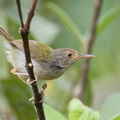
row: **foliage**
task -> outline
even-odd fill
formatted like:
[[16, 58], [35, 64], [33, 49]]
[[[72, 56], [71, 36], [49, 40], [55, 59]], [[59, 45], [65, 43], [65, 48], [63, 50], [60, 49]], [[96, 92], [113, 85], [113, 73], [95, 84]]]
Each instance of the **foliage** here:
[[68, 120], [74, 120], [72, 119], [77, 120], [98, 120], [99, 118], [99, 113], [95, 111], [94, 111], [86, 106], [80, 101], [78, 100], [80, 99], [75, 98], [71, 100], [69, 104], [69, 113]]
[[63, 115], [48, 105], [46, 104], [43, 106], [45, 107], [45, 111], [46, 119], [49, 120], [57, 120], [55, 119], [60, 120], [68, 120], [63, 116], [65, 115]]

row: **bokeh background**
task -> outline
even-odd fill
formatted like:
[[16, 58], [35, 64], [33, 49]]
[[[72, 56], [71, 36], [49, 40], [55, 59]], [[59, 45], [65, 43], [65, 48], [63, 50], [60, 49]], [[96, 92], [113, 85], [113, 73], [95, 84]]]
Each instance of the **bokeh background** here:
[[[103, 27], [96, 36], [94, 44], [92, 49], [92, 53], [97, 57], [92, 59], [88, 76], [90, 80], [91, 84], [89, 85], [91, 89], [90, 96], [92, 96], [91, 98], [87, 98], [88, 104], [93, 109], [99, 110], [103, 117], [101, 120], [106, 120], [109, 118], [105, 118], [106, 114], [104, 116], [104, 108], [107, 100], [112, 99], [111, 97], [114, 96], [119, 103], [120, 98], [115, 96], [116, 94], [119, 96], [120, 88], [120, 26], [120, 0], [103, 0], [103, 2], [99, 18], [98, 23], [108, 16], [108, 20], [104, 21]], [[72, 48], [80, 52], [83, 51], [77, 41], [73, 34], [67, 28], [56, 15], [47, 8], [46, 2], [50, 1], [54, 3], [63, 9], [68, 15], [76, 25], [82, 34], [82, 39], [85, 43], [88, 36], [94, 9], [94, 0], [38, 0], [36, 12], [34, 17], [32, 21], [30, 33], [30, 38], [50, 46], [55, 49], [58, 48]], [[7, 120], [32, 120], [36, 118], [35, 112], [33, 107], [29, 101], [29, 99], [32, 95], [32, 92], [30, 88], [17, 78], [17, 76], [11, 74], [10, 71], [12, 67], [7, 61], [6, 57], [5, 50], [3, 43], [4, 39], [0, 36], [0, 115], [4, 117], [7, 115]], [[46, 103], [55, 108], [63, 114], [67, 114], [67, 107], [68, 103], [73, 96], [74, 87], [80, 79], [81, 71], [81, 65], [83, 61], [81, 61], [75, 64], [61, 77], [56, 80], [50, 81], [47, 82], [48, 86], [45, 92], [45, 103]], [[22, 38], [18, 32], [19, 26], [20, 28], [20, 23], [15, 0], [0, 0], [0, 26], [4, 27], [15, 39]], [[21, 0], [24, 19], [26, 18], [26, 14], [28, 9], [30, 5], [30, 0]], [[107, 109], [112, 110], [113, 108], [110, 101], [109, 103]], [[41, 82], [38, 82], [39, 87], [41, 86]], [[117, 101], [113, 102], [117, 104]], [[26, 116], [27, 113], [30, 116]]]

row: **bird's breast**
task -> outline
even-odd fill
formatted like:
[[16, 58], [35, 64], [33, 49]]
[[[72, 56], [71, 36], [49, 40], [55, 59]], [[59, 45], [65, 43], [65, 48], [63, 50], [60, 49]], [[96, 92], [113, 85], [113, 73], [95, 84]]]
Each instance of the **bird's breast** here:
[[64, 74], [64, 72], [67, 70], [65, 69], [64, 68], [57, 65], [54, 65], [49, 63], [45, 63], [39, 64], [34, 61], [33, 60], [34, 70], [35, 74], [37, 75], [39, 80], [50, 80], [55, 79], [59, 77]]

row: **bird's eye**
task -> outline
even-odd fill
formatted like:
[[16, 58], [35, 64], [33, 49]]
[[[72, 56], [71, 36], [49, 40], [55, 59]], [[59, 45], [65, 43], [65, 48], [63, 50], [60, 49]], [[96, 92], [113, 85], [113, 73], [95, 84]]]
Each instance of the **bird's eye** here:
[[73, 56], [72, 55], [72, 53], [70, 53], [66, 56], [69, 57]]

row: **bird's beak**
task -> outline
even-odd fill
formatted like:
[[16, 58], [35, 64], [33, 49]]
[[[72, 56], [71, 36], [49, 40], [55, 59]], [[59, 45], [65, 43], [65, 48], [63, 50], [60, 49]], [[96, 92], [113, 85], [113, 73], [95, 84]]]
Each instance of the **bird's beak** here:
[[85, 58], [91, 58], [96, 56], [89, 54], [79, 54], [79, 56], [75, 57], [74, 58], [74, 59], [79, 60]]
[[87, 58], [92, 58], [96, 56], [89, 54], [81, 54], [80, 57], [80, 59]]

